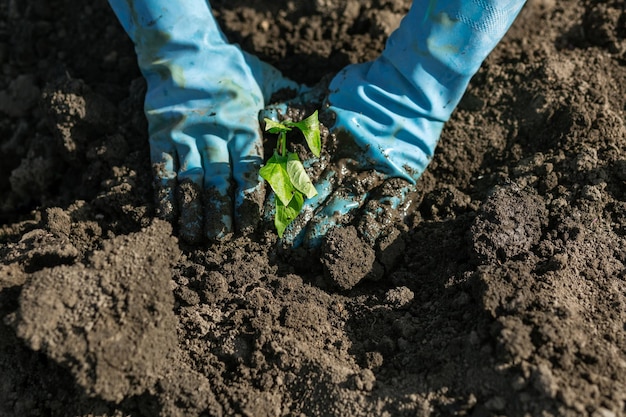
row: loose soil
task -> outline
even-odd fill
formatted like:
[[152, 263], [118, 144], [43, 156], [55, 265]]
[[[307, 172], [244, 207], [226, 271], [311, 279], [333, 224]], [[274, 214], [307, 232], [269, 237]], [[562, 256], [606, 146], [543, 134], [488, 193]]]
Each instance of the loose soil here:
[[[358, 246], [354, 255], [349, 244], [354, 229], [332, 237], [321, 254], [278, 250], [272, 231], [213, 245], [184, 245], [169, 223], [156, 219], [142, 99], [146, 87], [137, 69], [133, 48], [105, 1], [34, 0], [0, 2], [0, 375], [0, 416], [364, 416], [495, 415], [626, 416], [626, 13], [623, 1], [530, 0], [506, 37], [485, 62], [444, 131], [435, 159], [420, 181], [406, 226], [375, 247]], [[375, 58], [411, 3], [407, 0], [228, 1], [212, 2], [228, 38], [271, 63], [296, 80], [311, 84], [349, 64]]]

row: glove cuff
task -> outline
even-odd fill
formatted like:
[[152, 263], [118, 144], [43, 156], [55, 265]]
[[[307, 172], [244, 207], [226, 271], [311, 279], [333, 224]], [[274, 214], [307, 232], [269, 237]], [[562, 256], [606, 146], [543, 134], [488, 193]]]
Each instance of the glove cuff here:
[[415, 1], [398, 28], [390, 37], [380, 59], [378, 65], [374, 64], [369, 75], [374, 81], [381, 80], [384, 72], [396, 72], [392, 78], [405, 78], [414, 89], [406, 94], [419, 106], [425, 117], [443, 122], [447, 121], [463, 95], [471, 79], [487, 56], [506, 33], [524, 4], [525, 0], [455, 0], [451, 1]]

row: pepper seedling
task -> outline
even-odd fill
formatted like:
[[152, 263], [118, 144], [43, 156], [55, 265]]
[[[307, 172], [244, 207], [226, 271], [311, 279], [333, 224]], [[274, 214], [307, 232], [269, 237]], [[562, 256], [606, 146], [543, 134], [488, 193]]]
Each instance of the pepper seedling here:
[[282, 238], [284, 232], [288, 225], [295, 219], [302, 209], [305, 199], [313, 197], [318, 194], [297, 153], [287, 151], [287, 132], [291, 131], [294, 127], [301, 131], [311, 152], [318, 158], [321, 152], [321, 142], [318, 114], [316, 110], [312, 115], [299, 122], [286, 121], [278, 122], [265, 118], [265, 131], [278, 135], [277, 145], [272, 156], [259, 171], [260, 176], [268, 182], [275, 194], [275, 225], [278, 235]]

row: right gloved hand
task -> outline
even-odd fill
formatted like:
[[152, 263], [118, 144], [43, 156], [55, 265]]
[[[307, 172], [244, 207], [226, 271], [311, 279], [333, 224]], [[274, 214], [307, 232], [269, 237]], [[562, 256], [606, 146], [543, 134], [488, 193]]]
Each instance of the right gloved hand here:
[[212, 239], [221, 238], [235, 229], [242, 231], [251, 231], [260, 218], [264, 197], [264, 188], [258, 172], [263, 160], [263, 148], [258, 116], [273, 94], [282, 89], [301, 90], [297, 84], [283, 77], [279, 71], [228, 42], [215, 21], [208, 0], [109, 0], [110, 5], [135, 45], [140, 70], [147, 82], [145, 112], [148, 120], [151, 157], [156, 177], [157, 203], [160, 216], [170, 220], [178, 219], [181, 239], [194, 244], [205, 237]]
[[354, 223], [363, 238], [373, 244], [392, 224], [405, 217], [411, 188], [430, 162], [443, 127], [462, 97], [470, 80], [487, 56], [505, 34], [524, 4], [526, 0], [492, 0], [470, 1], [455, 0], [415, 1], [396, 31], [391, 35], [381, 56], [372, 62], [348, 66], [331, 81], [328, 96], [322, 110], [334, 120], [328, 123], [334, 136], [331, 160], [319, 162], [327, 164], [316, 184], [318, 195], [306, 201], [302, 214], [286, 229], [283, 240], [288, 245], [318, 246], [326, 232], [347, 223]]

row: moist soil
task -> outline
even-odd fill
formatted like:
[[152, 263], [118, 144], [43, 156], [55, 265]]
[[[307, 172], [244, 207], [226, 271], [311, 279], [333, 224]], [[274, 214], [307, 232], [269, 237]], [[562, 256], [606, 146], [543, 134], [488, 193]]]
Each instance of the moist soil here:
[[[8, 0], [0, 4], [0, 416], [420, 416], [439, 415], [574, 416], [626, 416], [626, 14], [623, 1], [530, 0], [508, 34], [482, 66], [443, 133], [435, 158], [420, 180], [407, 223], [376, 246], [350, 245], [356, 235], [350, 227], [328, 239], [321, 253], [281, 250], [271, 230], [217, 244], [184, 245], [171, 225], [155, 216], [146, 124], [141, 105], [146, 86], [137, 68], [133, 47], [105, 1], [34, 0], [27, 2]], [[374, 59], [411, 3], [403, 0], [231, 1], [211, 2], [227, 36], [301, 83], [313, 84], [348, 64]]]

